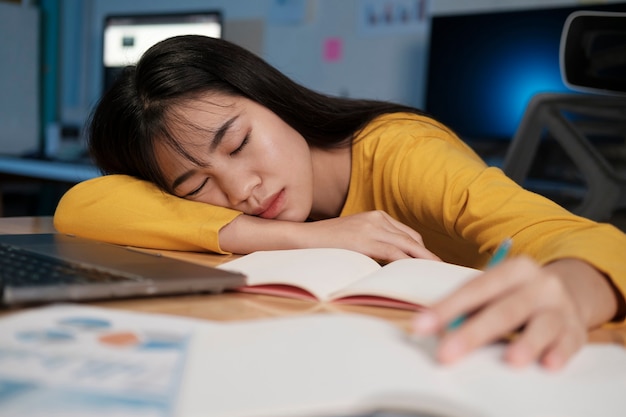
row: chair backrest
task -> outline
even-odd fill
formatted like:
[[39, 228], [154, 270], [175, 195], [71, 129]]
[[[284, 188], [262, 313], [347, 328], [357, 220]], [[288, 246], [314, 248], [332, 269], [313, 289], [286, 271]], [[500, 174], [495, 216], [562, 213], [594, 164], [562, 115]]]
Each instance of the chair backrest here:
[[616, 94], [626, 94], [626, 13], [616, 12], [580, 11], [571, 14], [566, 20], [561, 38], [560, 53], [560, 63], [561, 73], [564, 83], [572, 89], [595, 93]]

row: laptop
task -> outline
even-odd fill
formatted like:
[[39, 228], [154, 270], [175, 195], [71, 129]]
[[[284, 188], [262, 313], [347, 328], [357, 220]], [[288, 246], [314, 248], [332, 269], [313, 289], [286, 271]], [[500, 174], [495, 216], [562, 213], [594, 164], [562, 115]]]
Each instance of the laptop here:
[[17, 235], [0, 235], [0, 305], [5, 306], [62, 301], [78, 301], [206, 292], [218, 293], [245, 285], [245, 276], [238, 273], [139, 251], [135, 249], [64, 234], [21, 234]]

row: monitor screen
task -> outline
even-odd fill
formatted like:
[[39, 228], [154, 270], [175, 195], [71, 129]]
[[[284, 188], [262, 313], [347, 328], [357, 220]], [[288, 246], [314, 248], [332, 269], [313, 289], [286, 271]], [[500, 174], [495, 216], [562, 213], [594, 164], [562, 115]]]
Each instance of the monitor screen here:
[[561, 35], [567, 16], [577, 10], [601, 10], [626, 11], [626, 1], [598, 6], [588, 6], [528, 9], [502, 12], [489, 12], [433, 16], [425, 102], [425, 110], [452, 128], [466, 141], [500, 143], [511, 140], [531, 97], [540, 92], [569, 92], [562, 79], [559, 64], [559, 49]]
[[115, 78], [125, 66], [135, 64], [146, 50], [157, 42], [173, 36], [188, 34], [196, 34], [219, 38], [223, 36], [223, 25], [222, 16], [219, 11], [203, 11], [199, 12], [192, 12], [160, 14], [114, 15], [105, 17], [103, 31], [103, 53], [102, 60], [104, 68], [104, 89], [109, 88]]

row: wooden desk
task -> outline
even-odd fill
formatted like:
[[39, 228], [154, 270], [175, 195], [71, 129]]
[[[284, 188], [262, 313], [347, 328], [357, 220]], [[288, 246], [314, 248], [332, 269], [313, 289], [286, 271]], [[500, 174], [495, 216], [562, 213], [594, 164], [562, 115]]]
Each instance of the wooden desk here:
[[[134, 311], [163, 313], [181, 316], [221, 321], [230, 321], [322, 312], [347, 312], [371, 315], [388, 320], [405, 329], [409, 328], [412, 312], [387, 308], [352, 306], [339, 306], [313, 303], [299, 300], [252, 294], [230, 292], [221, 294], [212, 294], [192, 295], [91, 302], [90, 305]], [[48, 233], [55, 232], [51, 217], [14, 217], [12, 218], [0, 218], [0, 234], [39, 233]], [[616, 343], [626, 347], [626, 324], [614, 329], [597, 329], [589, 333], [589, 341], [595, 343]], [[201, 253], [158, 251], [164, 255], [208, 265], [217, 265], [232, 258], [232, 256]], [[6, 311], [0, 314], [11, 314]]]

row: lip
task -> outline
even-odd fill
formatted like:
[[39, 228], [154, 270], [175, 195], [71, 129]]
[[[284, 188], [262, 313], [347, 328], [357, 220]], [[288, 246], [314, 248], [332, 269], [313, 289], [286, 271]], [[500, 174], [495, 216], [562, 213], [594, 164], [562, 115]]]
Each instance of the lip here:
[[261, 212], [256, 215], [266, 219], [272, 219], [276, 218], [283, 208], [285, 199], [285, 191], [283, 188], [281, 191], [275, 194], [268, 199], [266, 205], [265, 203]]

